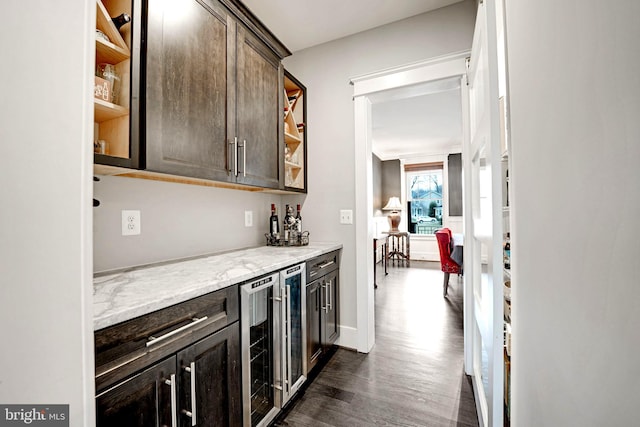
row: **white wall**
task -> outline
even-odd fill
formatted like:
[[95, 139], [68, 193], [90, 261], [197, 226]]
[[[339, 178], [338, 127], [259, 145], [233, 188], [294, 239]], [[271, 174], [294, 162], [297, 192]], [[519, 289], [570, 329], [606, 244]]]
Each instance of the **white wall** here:
[[640, 285], [640, 228], [637, 217], [640, 212], [640, 73], [640, 52], [638, 48], [640, 4], [637, 0], [568, 2], [545, 0], [534, 2], [508, 2], [507, 9], [508, 64], [511, 95], [512, 154], [512, 212], [513, 300], [512, 304], [513, 338], [513, 426], [637, 426], [640, 400]]
[[[271, 203], [276, 203], [279, 219], [283, 218], [284, 207], [279, 195], [129, 178], [101, 176], [101, 181], [94, 184], [95, 197], [102, 203], [94, 211], [94, 268], [96, 272], [228, 250], [262, 245], [266, 243], [264, 234], [268, 232], [268, 221]], [[121, 210], [131, 210], [141, 211], [141, 234], [136, 236], [121, 236]], [[245, 227], [245, 210], [253, 213], [253, 226]], [[307, 210], [302, 206], [303, 221]]]
[[0, 28], [0, 50], [4, 56], [0, 86], [2, 101], [0, 120], [0, 138], [2, 149], [0, 157], [0, 201], [0, 334], [2, 345], [0, 353], [0, 404], [69, 404], [71, 426], [91, 426], [94, 422], [93, 396], [94, 372], [93, 356], [91, 238], [91, 170], [92, 164], [91, 133], [92, 77], [94, 44], [88, 36], [94, 32], [95, 2], [74, 0], [64, 2], [11, 0], [3, 3], [3, 12], [7, 17]]
[[464, 50], [470, 49], [475, 18], [475, 7], [472, 0], [451, 6], [298, 52], [285, 60], [285, 67], [307, 86], [308, 128], [308, 156], [310, 160], [308, 169], [309, 191], [305, 204], [307, 212], [305, 219], [312, 229], [324, 240], [335, 240], [344, 244], [341, 271], [341, 322], [343, 329], [340, 344], [356, 348], [355, 335], [351, 333], [357, 326], [356, 318], [355, 227], [351, 225], [339, 225], [339, 209], [354, 209], [355, 202], [353, 89], [349, 82], [352, 77]]

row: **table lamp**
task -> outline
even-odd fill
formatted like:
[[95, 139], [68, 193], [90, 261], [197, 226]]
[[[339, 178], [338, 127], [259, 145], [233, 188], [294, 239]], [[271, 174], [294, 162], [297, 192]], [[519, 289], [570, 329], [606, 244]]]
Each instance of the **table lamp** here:
[[388, 203], [381, 209], [392, 211], [388, 214], [388, 218], [390, 225], [390, 232], [397, 232], [399, 231], [398, 227], [401, 220], [401, 216], [399, 212], [402, 210], [402, 206], [398, 197], [390, 197]]

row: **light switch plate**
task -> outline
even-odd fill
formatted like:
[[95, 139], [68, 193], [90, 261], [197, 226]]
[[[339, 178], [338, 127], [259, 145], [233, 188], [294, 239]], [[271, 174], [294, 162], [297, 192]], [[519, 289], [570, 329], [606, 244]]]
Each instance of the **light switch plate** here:
[[121, 210], [122, 218], [122, 236], [138, 235], [141, 234], [141, 216], [139, 210]]
[[245, 211], [245, 227], [252, 227], [253, 225], [253, 212], [251, 211]]
[[340, 210], [340, 223], [343, 224], [353, 224], [353, 211], [351, 210]]

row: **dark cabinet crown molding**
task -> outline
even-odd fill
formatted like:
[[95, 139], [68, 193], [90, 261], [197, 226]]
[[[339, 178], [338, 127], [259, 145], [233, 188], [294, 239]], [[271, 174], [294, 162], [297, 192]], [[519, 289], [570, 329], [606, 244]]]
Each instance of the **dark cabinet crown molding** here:
[[234, 16], [252, 31], [278, 55], [281, 59], [291, 55], [292, 53], [246, 6], [241, 2], [237, 0], [220, 0], [220, 2], [228, 8], [232, 12]]

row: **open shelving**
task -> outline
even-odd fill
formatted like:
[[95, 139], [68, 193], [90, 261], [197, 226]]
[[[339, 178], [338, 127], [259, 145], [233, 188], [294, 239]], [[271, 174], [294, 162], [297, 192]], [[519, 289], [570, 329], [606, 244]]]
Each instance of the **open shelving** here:
[[306, 106], [305, 101], [306, 88], [289, 73], [285, 70], [284, 85], [284, 132], [285, 154], [284, 164], [285, 174], [285, 189], [292, 190], [306, 192]]
[[102, 140], [106, 142], [106, 152], [99, 155], [128, 159], [130, 155], [130, 94], [131, 38], [130, 23], [118, 30], [112, 21], [112, 17], [125, 13], [132, 15], [130, 0], [96, 0], [96, 29], [108, 37], [108, 41], [96, 36], [96, 76], [99, 64], [109, 64], [113, 66], [120, 79], [119, 83], [115, 89], [117, 93], [117, 104], [94, 97], [94, 141]]

